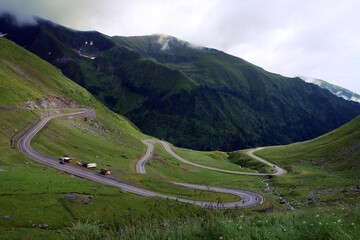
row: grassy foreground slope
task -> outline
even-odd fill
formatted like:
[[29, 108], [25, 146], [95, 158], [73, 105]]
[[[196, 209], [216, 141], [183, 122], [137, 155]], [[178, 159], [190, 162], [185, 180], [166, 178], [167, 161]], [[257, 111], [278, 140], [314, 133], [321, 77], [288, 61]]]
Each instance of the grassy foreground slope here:
[[[196, 214], [200, 214], [203, 210], [195, 207], [168, 201], [159, 199], [147, 198], [121, 192], [118, 188], [108, 186], [73, 177], [32, 161], [15, 149], [11, 148], [10, 141], [11, 137], [30, 123], [37, 119], [42, 112], [51, 110], [46, 109], [24, 110], [15, 107], [22, 107], [26, 101], [32, 101], [49, 96], [56, 97], [75, 102], [78, 106], [85, 106], [96, 110], [97, 114], [96, 123], [103, 128], [94, 127], [95, 123], [85, 125], [84, 120], [76, 120], [69, 122], [53, 121], [56, 130], [65, 130], [56, 136], [50, 131], [50, 138], [46, 138], [48, 145], [54, 146], [53, 142], [67, 134], [68, 140], [75, 137], [80, 143], [63, 141], [64, 146], [51, 154], [57, 157], [63, 155], [66, 147], [72, 148], [75, 155], [79, 151], [75, 148], [80, 145], [93, 148], [91, 152], [84, 156], [82, 160], [89, 155], [103, 157], [100, 152], [107, 151], [105, 158], [100, 161], [109, 161], [123, 169], [122, 173], [126, 172], [128, 165], [137, 161], [138, 157], [145, 153], [146, 148], [140, 140], [146, 137], [124, 118], [111, 112], [96, 100], [84, 89], [62, 75], [56, 68], [6, 39], [0, 38], [0, 115], [0, 214], [0, 234], [2, 239], [14, 239], [29, 236], [33, 239], [50, 239], [67, 237], [60, 230], [65, 230], [77, 221], [96, 220], [108, 223], [115, 221], [125, 223], [142, 219], [153, 219], [160, 222], [163, 217], [170, 219]], [[79, 197], [73, 201], [64, 200], [64, 195], [69, 193], [78, 193]], [[89, 204], [79, 204], [87, 195], [95, 197]], [[46, 224], [50, 227], [46, 231], [40, 228], [41, 224]], [[113, 140], [109, 145], [105, 140]], [[93, 141], [83, 143], [84, 139]], [[78, 124], [75, 128], [69, 124]], [[148, 211], [156, 207], [157, 211]], [[87, 129], [79, 128], [86, 125]], [[109, 131], [105, 136], [105, 129]]]
[[92, 223], [78, 223], [71, 228], [69, 232], [74, 239], [157, 239], [161, 240], [194, 239], [198, 240], [209, 239], [280, 239], [285, 240], [292, 239], [296, 240], [311, 239], [318, 239], [357, 240], [360, 233], [359, 225], [360, 219], [359, 209], [354, 210], [353, 208], [341, 206], [330, 208], [320, 208], [291, 212], [257, 213], [249, 215], [241, 214], [228, 214], [224, 216], [214, 215], [207, 218], [197, 217], [186, 220], [182, 222], [170, 222], [165, 226], [149, 222], [137, 228], [131, 226], [127, 226], [120, 228], [107, 228], [107, 226], [98, 222]]

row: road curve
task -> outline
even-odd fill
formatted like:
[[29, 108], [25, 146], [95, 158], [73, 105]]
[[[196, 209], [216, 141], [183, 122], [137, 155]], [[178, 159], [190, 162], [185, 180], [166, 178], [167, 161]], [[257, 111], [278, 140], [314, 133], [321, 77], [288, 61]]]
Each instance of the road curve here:
[[[262, 148], [252, 149], [247, 152], [249, 156], [271, 167], [275, 172], [276, 173], [255, 173], [236, 171], [227, 170], [206, 166], [195, 163], [183, 158], [174, 152], [171, 148], [168, 142], [164, 141], [156, 140], [144, 140], [143, 142], [148, 146], [148, 149], [147, 153], [148, 153], [151, 146], [151, 152], [153, 152], [153, 143], [157, 142], [161, 143], [166, 151], [175, 158], [180, 161], [187, 164], [201, 168], [214, 171], [233, 174], [244, 175], [252, 175], [259, 176], [272, 175], [276, 176], [283, 175], [287, 172], [283, 169], [253, 154], [256, 151], [261, 149]], [[137, 173], [139, 173], [146, 174], [145, 163], [151, 158], [152, 154], [149, 155], [147, 154], [137, 163], [136, 168]]]
[[264, 159], [257, 156], [253, 154], [256, 151], [263, 149], [263, 147], [259, 147], [261, 148], [251, 149], [246, 152], [246, 154], [254, 159], [255, 159], [271, 167], [275, 172], [276, 173], [268, 174], [265, 175], [271, 175], [278, 176], [286, 174], [287, 172], [286, 170], [275, 165], [269, 162]]
[[[217, 187], [213, 187], [181, 183], [173, 183], [175, 184], [194, 189], [198, 189], [231, 194], [241, 197], [240, 201], [228, 203], [222, 203], [204, 202], [185, 199], [172, 196], [168, 196], [133, 186], [120, 180], [116, 179], [93, 172], [91, 172], [83, 168], [77, 166], [64, 164], [64, 165], [59, 164], [57, 159], [47, 156], [33, 149], [30, 144], [33, 137], [52, 119], [58, 117], [66, 117], [73, 116], [71, 117], [83, 116], [83, 112], [77, 112], [79, 113], [60, 114], [53, 116], [45, 117], [27, 132], [18, 142], [18, 147], [21, 152], [37, 162], [68, 173], [81, 178], [100, 183], [113, 186], [118, 187], [124, 191], [147, 197], [158, 197], [196, 205], [202, 207], [207, 208], [232, 209], [253, 207], [262, 204], [264, 201], [264, 197], [255, 193], [234, 189]], [[153, 152], [152, 150], [149, 150], [151, 144], [149, 144], [146, 158], [150, 158]], [[147, 159], [143, 158], [143, 164], [145, 165]]]
[[149, 140], [144, 140], [143, 143], [147, 145], [147, 150], [145, 155], [137, 162], [136, 167], [136, 172], [139, 173], [146, 174], [146, 170], [145, 165], [147, 161], [151, 158], [153, 154], [153, 150], [154, 146], [151, 144]]

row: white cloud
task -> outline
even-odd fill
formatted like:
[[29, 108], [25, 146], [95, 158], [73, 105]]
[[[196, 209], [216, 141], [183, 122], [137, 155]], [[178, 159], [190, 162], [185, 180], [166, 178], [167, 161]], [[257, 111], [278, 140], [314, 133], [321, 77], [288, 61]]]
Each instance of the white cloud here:
[[283, 0], [266, 1], [258, 0], [197, 0], [192, 1], [172, 0], [134, 0], [130, 1], [104, 0], [64, 0], [60, 1], [52, 0], [0, 0], [0, 9], [13, 9], [26, 20], [32, 13], [67, 26], [81, 30], [97, 30], [109, 35], [147, 35], [155, 33], [162, 33], [175, 36], [198, 45], [216, 48], [245, 59], [270, 71], [289, 76], [302, 75], [320, 78], [360, 93], [360, 48], [358, 42], [360, 38], [360, 1], [354, 0], [320, 0], [316, 1], [306, 0], [295, 0], [291, 1]]

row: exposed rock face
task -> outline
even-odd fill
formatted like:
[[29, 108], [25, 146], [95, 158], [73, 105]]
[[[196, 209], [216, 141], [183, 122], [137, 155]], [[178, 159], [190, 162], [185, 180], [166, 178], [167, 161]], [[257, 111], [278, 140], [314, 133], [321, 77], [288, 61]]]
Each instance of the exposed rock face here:
[[27, 109], [32, 109], [30, 110], [37, 109], [51, 109], [70, 108], [75, 108], [79, 106], [74, 102], [69, 100], [68, 100], [55, 96], [46, 96], [45, 98], [25, 102], [24, 104]]
[[102, 124], [97, 121], [95, 120], [97, 119], [86, 117], [85, 120], [85, 122], [94, 127], [95, 128], [102, 130], [107, 133], [109, 132], [109, 129], [105, 128]]
[[35, 103], [34, 101], [28, 101], [24, 103], [24, 104], [27, 109], [31, 109], [31, 110], [35, 109], [39, 108], [38, 107]]
[[39, 224], [38, 227], [42, 229], [48, 229], [51, 227], [47, 224], [45, 223], [43, 224]]
[[171, 222], [167, 219], [163, 219], [161, 223], [161, 226], [164, 227], [168, 227], [170, 223]]

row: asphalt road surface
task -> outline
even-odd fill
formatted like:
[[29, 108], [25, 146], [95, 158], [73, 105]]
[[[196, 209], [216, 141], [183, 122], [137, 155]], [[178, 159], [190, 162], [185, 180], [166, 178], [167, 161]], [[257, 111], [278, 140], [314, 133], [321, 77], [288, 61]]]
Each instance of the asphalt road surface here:
[[153, 149], [153, 143], [157, 142], [161, 143], [166, 151], [175, 158], [184, 163], [197, 167], [209, 170], [233, 174], [246, 175], [254, 175], [259, 176], [270, 175], [274, 175], [278, 176], [286, 173], [286, 170], [283, 169], [253, 154], [256, 151], [262, 148], [252, 149], [247, 152], [249, 156], [269, 166], [274, 170], [274, 173], [254, 173], [237, 171], [227, 170], [216, 168], [206, 166], [194, 163], [181, 157], [172, 150], [168, 142], [156, 140], [145, 140], [143, 141], [148, 147], [147, 152], [140, 161], [136, 164], [136, 172], [139, 173], [146, 174], [146, 170], [145, 166], [147, 161], [152, 157]]
[[152, 143], [151, 145], [151, 140], [144, 140], [143, 143], [147, 145], [147, 149], [146, 153], [140, 160], [136, 165], [136, 172], [139, 173], [146, 174], [146, 170], [145, 165], [148, 160], [152, 157], [153, 153], [153, 149], [154, 147]]
[[[37, 124], [32, 128], [19, 140], [18, 145], [20, 151], [32, 159], [37, 162], [74, 175], [81, 178], [100, 183], [113, 186], [118, 187], [124, 191], [147, 197], [158, 197], [196, 205], [205, 208], [234, 208], [232, 209], [240, 208], [244, 208], [256, 206], [262, 204], [264, 201], [264, 197], [256, 193], [235, 189], [216, 187], [212, 187], [199, 185], [180, 183], [173, 183], [175, 184], [194, 189], [198, 189], [231, 194], [241, 197], [240, 201], [228, 203], [218, 203], [197, 201], [180, 198], [157, 193], [144, 189], [133, 186], [130, 184], [114, 178], [89, 171], [84, 168], [68, 164], [59, 164], [58, 159], [47, 156], [33, 149], [30, 144], [33, 137], [52, 119], [58, 117], [70, 116], [74, 117], [83, 116], [84, 111], [89, 111], [84, 108], [83, 112], [65, 114], [61, 114], [54, 116], [45, 117]], [[142, 159], [143, 160], [140, 166], [145, 166], [147, 160], [152, 156], [153, 151], [149, 145], [153, 145], [149, 141], [147, 153]]]
[[269, 162], [264, 159], [257, 156], [253, 154], [256, 151], [263, 149], [264, 148], [258, 148], [254, 149], [251, 149], [246, 152], [247, 154], [248, 155], [254, 159], [255, 159], [271, 167], [275, 172], [276, 173], [268, 174], [265, 175], [271, 175], [278, 176], [286, 174], [287, 172], [286, 170], [279, 167]]

